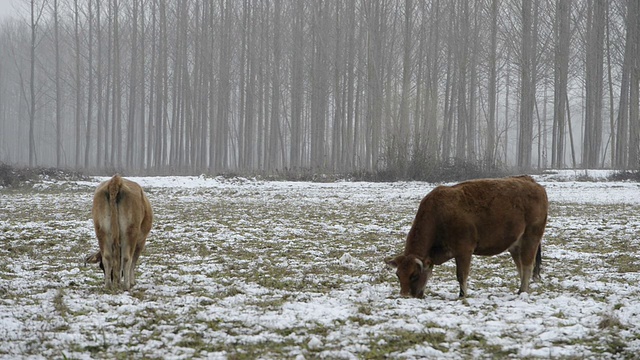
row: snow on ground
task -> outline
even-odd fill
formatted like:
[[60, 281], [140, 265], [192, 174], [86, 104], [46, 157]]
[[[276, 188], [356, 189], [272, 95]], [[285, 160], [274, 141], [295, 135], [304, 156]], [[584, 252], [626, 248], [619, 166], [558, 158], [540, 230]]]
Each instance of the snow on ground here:
[[420, 199], [435, 185], [421, 182], [376, 183], [356, 182], [317, 183], [297, 182], [269, 182], [238, 178], [178, 177], [131, 178], [145, 187], [155, 212], [154, 226], [138, 268], [138, 283], [131, 292], [113, 293], [104, 290], [102, 274], [96, 266], [83, 266], [82, 258], [98, 248], [90, 219], [92, 192], [102, 177], [89, 182], [43, 182], [31, 190], [0, 190], [0, 358], [295, 358], [512, 358], [635, 358], [640, 350], [640, 185], [628, 182], [606, 182], [606, 175], [590, 171], [591, 182], [573, 181], [584, 174], [561, 172], [537, 177], [546, 188], [551, 202], [549, 222], [543, 242], [543, 281], [533, 284], [531, 294], [516, 295], [518, 279], [509, 255], [473, 259], [468, 298], [460, 300], [453, 261], [435, 268], [424, 299], [399, 298], [399, 285], [392, 270], [384, 266], [384, 258], [399, 253]]

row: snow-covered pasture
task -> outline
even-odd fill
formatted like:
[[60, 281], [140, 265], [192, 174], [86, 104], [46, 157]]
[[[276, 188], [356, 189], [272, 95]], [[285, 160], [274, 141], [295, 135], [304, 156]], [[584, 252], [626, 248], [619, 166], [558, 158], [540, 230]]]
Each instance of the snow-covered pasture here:
[[533, 284], [531, 294], [516, 295], [518, 281], [515, 266], [507, 253], [494, 257], [473, 257], [468, 299], [457, 299], [458, 289], [453, 261], [436, 268], [423, 299], [401, 299], [394, 271], [386, 267], [383, 258], [400, 253], [420, 200], [435, 185], [417, 182], [383, 183], [344, 182], [330, 183], [279, 182], [197, 177], [132, 178], [144, 187], [155, 211], [155, 222], [138, 267], [138, 283], [131, 292], [114, 293], [103, 290], [103, 274], [96, 265], [83, 267], [82, 258], [98, 248], [90, 218], [92, 192], [102, 177], [89, 182], [44, 181], [27, 190], [0, 190], [0, 358], [309, 358], [499, 358], [567, 358], [636, 357], [640, 349], [640, 185], [635, 183], [557, 181], [563, 174], [539, 177], [550, 198], [550, 217], [543, 243], [543, 280]]

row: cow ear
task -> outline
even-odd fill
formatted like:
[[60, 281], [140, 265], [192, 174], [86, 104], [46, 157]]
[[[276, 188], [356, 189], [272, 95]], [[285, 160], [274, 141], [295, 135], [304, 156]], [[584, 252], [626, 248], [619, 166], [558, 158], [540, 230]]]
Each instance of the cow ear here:
[[432, 269], [434, 265], [433, 261], [429, 258], [426, 258], [423, 262], [424, 267], [428, 269]]
[[398, 263], [396, 259], [397, 258], [387, 258], [386, 260], [385, 258], [385, 263], [389, 266], [395, 268], [399, 267], [398, 266]]

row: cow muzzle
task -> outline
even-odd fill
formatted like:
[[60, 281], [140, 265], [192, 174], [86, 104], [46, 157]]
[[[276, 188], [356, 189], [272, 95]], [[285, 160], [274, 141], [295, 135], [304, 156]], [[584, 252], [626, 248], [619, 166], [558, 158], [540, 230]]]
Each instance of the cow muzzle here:
[[422, 299], [424, 296], [424, 290], [409, 290], [407, 291], [402, 291], [400, 292], [400, 296], [404, 298], [417, 298]]

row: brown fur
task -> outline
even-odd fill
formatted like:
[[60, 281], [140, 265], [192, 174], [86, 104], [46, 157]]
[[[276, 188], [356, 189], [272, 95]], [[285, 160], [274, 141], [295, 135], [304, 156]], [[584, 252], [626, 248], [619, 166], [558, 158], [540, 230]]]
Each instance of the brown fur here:
[[500, 179], [484, 179], [468, 181], [452, 186], [438, 186], [423, 198], [406, 240], [404, 254], [386, 261], [388, 265], [395, 267], [401, 286], [401, 296], [423, 297], [426, 283], [430, 277], [434, 265], [439, 265], [453, 258], [456, 262], [457, 276], [460, 286], [460, 297], [467, 296], [467, 283], [472, 255], [492, 256], [509, 250], [517, 267], [520, 278], [519, 293], [529, 291], [529, 283], [532, 276], [539, 277], [541, 258], [541, 239], [547, 222], [548, 201], [545, 189], [527, 175]]
[[135, 269], [140, 253], [144, 249], [147, 237], [151, 228], [153, 216], [150, 204], [142, 188], [134, 182], [115, 175], [111, 179], [100, 184], [96, 190], [93, 201], [92, 214], [96, 235], [98, 239], [100, 250], [86, 258], [86, 262], [99, 263], [105, 274], [105, 287], [110, 288], [120, 286], [121, 275], [123, 278], [122, 289], [129, 290], [135, 283]]

